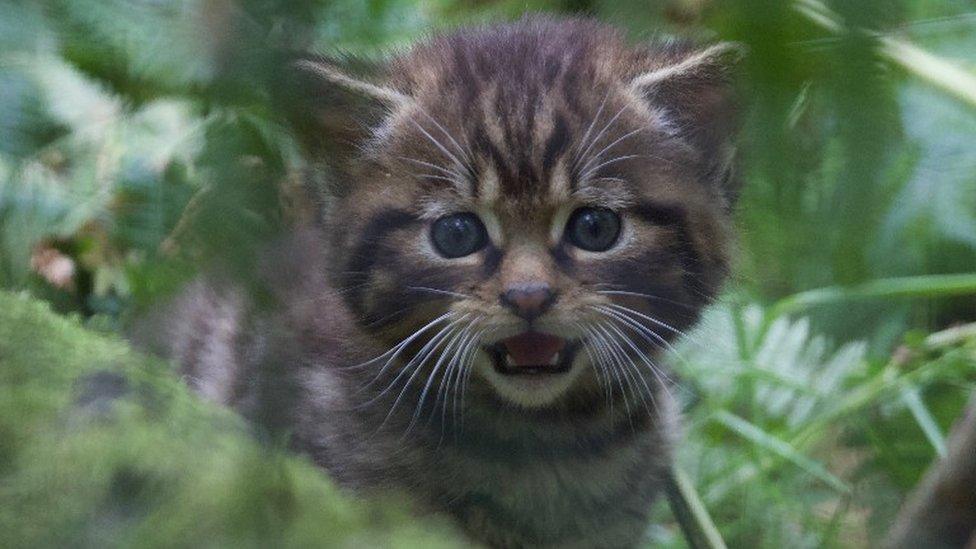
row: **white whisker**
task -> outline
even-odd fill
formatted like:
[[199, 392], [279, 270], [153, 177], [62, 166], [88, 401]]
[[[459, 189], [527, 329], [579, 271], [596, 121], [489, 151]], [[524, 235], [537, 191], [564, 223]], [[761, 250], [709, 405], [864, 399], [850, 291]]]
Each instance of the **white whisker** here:
[[[457, 325], [465, 319], [463, 317], [454, 321], [446, 328], [440, 332], [405, 366], [394, 380], [377, 398], [381, 397], [393, 387], [401, 376], [412, 368], [413, 372], [406, 381], [391, 406], [386, 416], [377, 429], [381, 429], [389, 421], [408, 389], [421, 371], [423, 366], [441, 343], [444, 339], [454, 336]], [[419, 359], [416, 365], [412, 365]]]
[[596, 293], [606, 295], [618, 295], [638, 297], [673, 304], [693, 311], [697, 311], [697, 308], [686, 303], [650, 294], [628, 291], [606, 290], [597, 290]]
[[662, 321], [646, 315], [627, 307], [615, 303], [611, 303], [606, 306], [635, 315], [666, 329], [678, 335], [689, 337], [686, 333]]
[[587, 333], [599, 346], [603, 354], [608, 373], [612, 374], [616, 382], [616, 386], [620, 388], [621, 397], [624, 402], [625, 409], [628, 419], [633, 429], [632, 418], [632, 413], [629, 400], [627, 397], [626, 392], [618, 364], [612, 353], [605, 336], [596, 331], [595, 326], [589, 329]]
[[591, 163], [598, 161], [604, 154], [612, 149], [616, 145], [630, 137], [644, 130], [646, 128], [638, 128], [627, 133], [615, 140], [605, 147], [599, 152], [594, 155], [591, 155], [590, 159], [581, 167], [581, 171], [585, 173], [589, 172], [588, 168], [593, 164]]
[[441, 181], [445, 181], [450, 183], [455, 186], [459, 185], [463, 185], [463, 182], [453, 178], [438, 175], [434, 174], [430, 174], [411, 172], [410, 175], [420, 179], [427, 179]]
[[403, 348], [422, 334], [435, 325], [454, 315], [456, 313], [448, 312], [436, 318], [424, 326], [414, 332], [409, 336], [398, 343], [382, 354], [374, 358], [362, 363], [354, 365], [341, 367], [344, 369], [355, 369], [363, 367], [382, 359], [393, 353], [393, 354], [377, 375], [381, 375], [390, 362], [396, 357]]
[[627, 313], [605, 306], [597, 306], [593, 309], [611, 316], [623, 322], [633, 329], [638, 331], [647, 338], [649, 343], [661, 349], [666, 349], [676, 353], [676, 349], [662, 336], [636, 320]]
[[423, 110], [420, 112], [425, 116], [451, 141], [458, 153], [465, 161], [461, 166], [464, 167], [468, 170], [468, 175], [473, 178], [475, 174], [471, 157], [470, 151], [462, 147], [454, 137], [434, 118], [430, 114]]
[[[449, 334], [461, 319], [455, 319], [439, 330], [421, 349], [415, 356], [402, 367], [400, 371], [384, 390], [362, 405], [365, 407], [373, 404], [391, 390], [405, 373], [411, 369], [418, 358], [423, 362], [436, 345], [445, 337]], [[378, 374], [363, 389], [371, 385], [383, 375], [383, 372], [396, 357], [395, 356], [390, 358]]]
[[[595, 144], [599, 142], [605, 134], [613, 125], [620, 116], [626, 109], [626, 105], [624, 105], [607, 123], [603, 128], [590, 143], [585, 150], [581, 153], [580, 158], [582, 160], [587, 160], [586, 156]], [[577, 166], [573, 165], [574, 172]], [[580, 180], [585, 179], [585, 177], [581, 177]]]
[[[615, 336], [602, 324], [596, 326], [605, 336], [612, 353], [616, 358], [617, 363], [632, 394], [639, 397], [648, 415], [652, 415], [651, 411], [646, 398], [637, 385], [632, 372], [633, 366], [626, 353], [616, 340]], [[645, 382], [644, 386], [647, 387]]]
[[[466, 339], [459, 347], [459, 351], [455, 355], [450, 366], [445, 373], [442, 382], [443, 387], [445, 379], [447, 382], [447, 388], [443, 400], [441, 416], [441, 428], [442, 438], [446, 422], [446, 416], [449, 398], [453, 392], [454, 404], [452, 408], [452, 421], [456, 428], [457, 420], [457, 382], [459, 382], [465, 366], [466, 361], [473, 348], [475, 348], [480, 340], [480, 332], [474, 330], [477, 323], [485, 317], [481, 316], [471, 321], [470, 326], [471, 330]], [[432, 417], [435, 410], [432, 410]], [[436, 402], [434, 407], [436, 410]]]
[[[604, 391], [611, 417], [613, 408], [612, 393], [612, 387], [605, 367], [600, 361], [593, 346], [593, 342], [588, 337], [582, 339], [583, 347], [596, 374], [598, 382]], [[575, 326], [582, 332], [587, 333], [586, 327], [576, 322]]]
[[430, 168], [447, 175], [458, 179], [459, 180], [463, 180], [464, 176], [460, 173], [454, 170], [449, 169], [430, 162], [403, 156], [399, 156], [396, 158], [422, 166]]
[[[607, 323], [606, 326], [618, 335], [618, 339], [622, 340], [647, 366], [662, 387], [667, 391], [667, 386], [664, 381], [658, 373], [658, 368], [653, 364], [649, 360], [645, 355], [621, 330], [611, 323]], [[630, 364], [634, 370], [637, 377], [643, 385], [656, 411], [660, 412], [656, 403], [654, 391], [648, 386], [646, 381], [636, 364], [631, 361]]]
[[410, 122], [432, 143], [457, 166], [461, 168], [465, 168], [465, 165], [452, 153], [438, 140], [434, 137], [416, 121], [410, 118]]
[[582, 138], [580, 142], [579, 148], [574, 158], [572, 165], [573, 167], [577, 166], [582, 156], [584, 147], [589, 147], [588, 139], [591, 133], [602, 113], [609, 98], [610, 91], [608, 90]]
[[470, 299], [472, 296], [463, 293], [440, 289], [436, 288], [417, 286], [408, 286], [405, 288], [409, 290], [420, 291], [424, 291], [432, 293], [445, 295], [450, 296]]
[[443, 348], [438, 359], [428, 375], [428, 379], [420, 395], [411, 420], [404, 432], [404, 436], [410, 432], [420, 417], [422, 413], [424, 403], [436, 376], [444, 362], [448, 357], [455, 347], [465, 336], [470, 329], [470, 325], [457, 330]]
[[[662, 348], [656, 341], [652, 340], [649, 336], [653, 337], [671, 349], [678, 356], [676, 351], [659, 335], [634, 320], [612, 310], [598, 307], [596, 309], [601, 312], [610, 316], [623, 324], [638, 334], [646, 341], [652, 345]], [[660, 382], [667, 388], [667, 383], [673, 383], [673, 381], [662, 369], [659, 376], [659, 368], [655, 367], [643, 353], [638, 353], [642, 359], [651, 369]], [[628, 337], [627, 342], [634, 346]], [[665, 379], [660, 379], [662, 374]], [[635, 352], [638, 352], [635, 347]]]
[[[466, 362], [463, 369], [463, 375], [460, 381], [460, 407], [461, 411], [460, 428], [463, 428], [466, 395], [472, 374], [473, 370], [472, 363], [476, 354], [478, 349], [478, 345], [472, 345], [470, 354], [465, 358]], [[478, 335], [478, 341], [491, 336], [493, 330], [485, 328]], [[456, 399], [453, 405], [457, 406], [458, 403]]]
[[580, 175], [580, 180], [586, 180], [595, 172], [604, 167], [619, 162], [640, 157], [644, 155], [631, 154], [613, 158], [588, 169], [587, 171]]

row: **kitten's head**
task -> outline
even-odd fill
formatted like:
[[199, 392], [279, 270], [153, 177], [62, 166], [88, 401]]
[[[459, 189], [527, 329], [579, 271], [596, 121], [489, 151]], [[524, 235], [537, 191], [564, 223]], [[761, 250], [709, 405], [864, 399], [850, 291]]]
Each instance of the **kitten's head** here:
[[582, 384], [637, 384], [631, 368], [649, 368], [655, 354], [696, 319], [701, 306], [717, 291], [729, 265], [733, 122], [728, 66], [736, 52], [725, 44], [698, 49], [674, 43], [630, 48], [615, 31], [591, 21], [533, 19], [513, 24], [465, 31], [431, 40], [390, 61], [372, 66], [325, 58], [304, 58], [295, 64], [307, 100], [295, 119], [310, 151], [332, 171], [325, 221], [336, 267], [331, 276], [368, 337], [391, 350], [376, 366], [392, 363], [405, 374], [399, 383], [456, 387], [466, 372], [507, 401], [528, 407], [547, 406]]

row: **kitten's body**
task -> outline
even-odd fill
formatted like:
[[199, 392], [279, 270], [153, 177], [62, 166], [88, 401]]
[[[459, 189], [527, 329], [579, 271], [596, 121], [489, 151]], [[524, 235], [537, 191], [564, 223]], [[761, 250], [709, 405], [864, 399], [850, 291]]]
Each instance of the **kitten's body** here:
[[[438, 38], [392, 61], [378, 83], [338, 78], [329, 64], [321, 71], [344, 91], [317, 94], [331, 99], [364, 89], [380, 110], [366, 110], [369, 134], [355, 137], [360, 128], [330, 117], [322, 126], [359, 144], [359, 152], [331, 165], [338, 184], [322, 227], [297, 232], [265, 257], [261, 279], [273, 294], [270, 307], [256, 308], [232, 285], [200, 282], [190, 288], [151, 332], [180, 363], [189, 382], [203, 394], [273, 428], [279, 427], [341, 484], [360, 491], [400, 489], [424, 507], [453, 516], [473, 538], [498, 547], [626, 547], [636, 544], [643, 532], [678, 429], [663, 370], [654, 368], [661, 345], [692, 323], [725, 274], [729, 238], [722, 184], [728, 177], [725, 114], [703, 123], [723, 77], [698, 67], [711, 59], [683, 48], [630, 49], [610, 30], [587, 21], [532, 21]], [[527, 329], [555, 333], [581, 350], [569, 357], [569, 373], [507, 375], [488, 355], [496, 333], [515, 334]], [[564, 202], [619, 209], [626, 224], [615, 247], [599, 254], [572, 248], [558, 230], [566, 221]], [[490, 239], [481, 250], [454, 260], [432, 255], [423, 236], [430, 219], [463, 210], [480, 212]], [[538, 317], [511, 318], [510, 307], [497, 305], [498, 293], [526, 281], [544, 281], [556, 304]], [[436, 336], [422, 334], [446, 310], [460, 325], [426, 356], [421, 345]], [[590, 144], [592, 150], [616, 148], [613, 163], [598, 156], [580, 172], [571, 161]], [[659, 322], [641, 329], [612, 314], [626, 309]], [[674, 89], [668, 69], [691, 81]], [[413, 334], [421, 334], [398, 354], [390, 350]], [[342, 154], [335, 144], [323, 143], [332, 156]], [[686, 93], [698, 93], [691, 107], [684, 104]], [[452, 155], [464, 156], [456, 165], [442, 163]], [[423, 167], [430, 178], [407, 170]], [[464, 166], [467, 178], [454, 178]]]
[[[307, 231], [271, 255], [266, 282], [279, 289], [278, 307], [255, 318], [241, 291], [224, 284], [194, 284], [174, 305], [176, 357], [183, 365], [186, 382], [204, 395], [234, 407], [254, 421], [288, 428], [298, 449], [306, 452], [341, 485], [365, 493], [392, 490], [408, 494], [421, 510], [449, 513], [474, 538], [496, 547], [628, 547], [634, 545], [647, 526], [647, 517], [668, 463], [671, 443], [679, 430], [671, 400], [664, 391], [658, 392], [653, 416], [638, 402], [629, 411], [620, 400], [611, 412], [600, 395], [536, 412], [505, 403], [485, 391], [467, 394], [455, 424], [451, 401], [443, 424], [439, 407], [407, 432], [413, 409], [385, 418], [395, 394], [371, 406], [364, 406], [377, 392], [360, 390], [369, 378], [329, 366], [357, 364], [384, 352], [358, 344], [354, 318], [321, 276], [324, 258], [316, 254], [317, 236]], [[419, 386], [403, 400], [416, 403]]]

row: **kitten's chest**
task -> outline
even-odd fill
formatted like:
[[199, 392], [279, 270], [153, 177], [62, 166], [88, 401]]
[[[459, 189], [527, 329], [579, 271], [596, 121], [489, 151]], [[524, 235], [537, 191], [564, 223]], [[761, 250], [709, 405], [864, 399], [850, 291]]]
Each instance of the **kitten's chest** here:
[[424, 467], [430, 475], [418, 481], [432, 488], [428, 493], [433, 505], [454, 516], [464, 528], [498, 546], [532, 546], [541, 544], [541, 540], [561, 540], [560, 545], [604, 546], [606, 540], [617, 538], [631, 540], [642, 527], [657, 485], [662, 461], [648, 445], [656, 436], [651, 432], [638, 434], [625, 443], [597, 454], [580, 453], [576, 455], [541, 450], [531, 456], [509, 448], [477, 455], [452, 447], [441, 448]]

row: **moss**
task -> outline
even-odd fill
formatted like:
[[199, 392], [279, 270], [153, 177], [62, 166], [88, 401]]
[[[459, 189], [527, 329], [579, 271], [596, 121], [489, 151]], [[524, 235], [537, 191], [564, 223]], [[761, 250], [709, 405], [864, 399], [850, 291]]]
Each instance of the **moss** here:
[[121, 339], [87, 330], [73, 320], [55, 315], [47, 306], [21, 296], [0, 293], [0, 547], [111, 546], [169, 547], [190, 546], [274, 547], [343, 546], [451, 547], [460, 545], [444, 528], [413, 519], [394, 502], [370, 503], [352, 500], [337, 491], [324, 474], [302, 458], [260, 443], [236, 415], [193, 398], [163, 362], [134, 353]]

